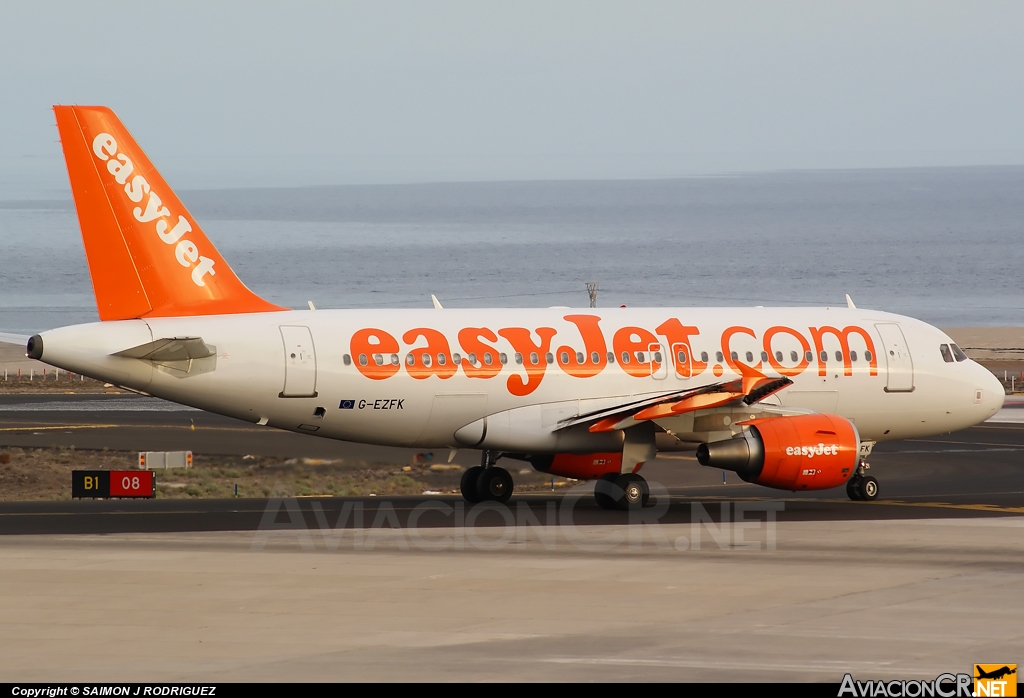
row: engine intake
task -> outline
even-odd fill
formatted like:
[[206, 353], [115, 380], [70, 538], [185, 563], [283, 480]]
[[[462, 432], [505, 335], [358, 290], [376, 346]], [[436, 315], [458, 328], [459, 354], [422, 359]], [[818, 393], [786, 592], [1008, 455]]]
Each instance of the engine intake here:
[[38, 360], [41, 359], [43, 351], [43, 342], [41, 336], [37, 334], [32, 336], [27, 342], [26, 351], [26, 356], [30, 358]]

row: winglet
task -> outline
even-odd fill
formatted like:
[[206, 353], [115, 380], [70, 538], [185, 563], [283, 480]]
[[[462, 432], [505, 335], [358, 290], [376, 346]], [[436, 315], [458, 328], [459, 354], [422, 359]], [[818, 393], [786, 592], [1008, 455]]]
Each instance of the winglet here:
[[101, 321], [148, 317], [248, 313], [286, 310], [255, 295], [236, 276], [110, 108], [95, 106], [54, 106], [55, 113]]

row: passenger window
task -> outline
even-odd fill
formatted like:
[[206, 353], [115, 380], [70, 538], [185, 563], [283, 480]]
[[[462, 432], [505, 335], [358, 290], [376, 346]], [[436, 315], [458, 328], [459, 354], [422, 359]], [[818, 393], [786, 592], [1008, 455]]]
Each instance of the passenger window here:
[[966, 361], [968, 358], [966, 354], [955, 344], [950, 344], [957, 362]]
[[453, 353], [453, 363], [456, 365], [460, 365], [462, 360], [461, 354], [457, 353]]
[[398, 354], [391, 354], [390, 361], [391, 365], [396, 366], [398, 366], [400, 363]]
[[343, 362], [345, 366], [351, 365], [351, 356], [348, 354], [344, 354], [343, 357]]
[[613, 352], [608, 352], [607, 355], [607, 361], [610, 365], [615, 363], [615, 356]]
[[753, 353], [748, 351], [745, 356], [746, 356], [746, 361], [749, 363], [753, 362]]
[[944, 344], [940, 344], [940, 352], [944, 362], [949, 363], [953, 363], [954, 359], [951, 351], [948, 345]]
[[731, 358], [734, 362], [738, 360], [738, 353], [734, 351], [732, 352], [731, 353]]
[[553, 354], [549, 352], [550, 353], [546, 353], [545, 358], [547, 363], [549, 364], [553, 364], [554, 362], [554, 358]]
[[808, 363], [814, 360], [813, 353], [809, 350], [805, 352], [805, 359]]
[[872, 354], [870, 351], [866, 350], [864, 353], [865, 360], [868, 362], [872, 362]]
[[706, 352], [701, 352], [701, 361], [705, 363], [707, 363], [709, 359], [708, 353]]
[[446, 363], [446, 355], [440, 353], [437, 357], [437, 361], [438, 365], [445, 365]]
[[539, 357], [537, 353], [533, 351], [530, 355], [530, 360], [531, 364], [535, 365], [539, 363]]
[[719, 351], [720, 352], [716, 352], [716, 359], [719, 363], [724, 361], [724, 357], [723, 353]]
[[499, 353], [499, 359], [500, 363], [504, 365], [508, 363], [508, 358], [506, 353]]
[[841, 352], [840, 351], [836, 351], [835, 353], [835, 357], [837, 362], [841, 362], [843, 361], [843, 357]]
[[663, 361], [662, 355], [660, 351], [656, 351], [655, 353], [654, 351], [654, 361], [659, 363]]
[[360, 354], [359, 357], [359, 364], [362, 366], [366, 366], [368, 363], [367, 356], [364, 354]]
[[636, 352], [636, 356], [639, 363], [644, 363], [645, 361], [645, 356], [644, 352]]
[[406, 360], [406, 364], [409, 366], [413, 366], [415, 362], [415, 357], [411, 353], [407, 355]]
[[[791, 361], [795, 363], [799, 360], [798, 358], [799, 354], [795, 351], [791, 351]], [[781, 362], [781, 357], [780, 360]]]
[[489, 365], [493, 364], [492, 363], [493, 358], [491, 353], [489, 352], [485, 352], [484, 357], [484, 364]]
[[762, 352], [761, 355], [761, 360], [765, 362], [769, 361], [769, 356], [767, 352]]
[[428, 354], [424, 353], [421, 357], [424, 367], [430, 367], [432, 363], [431, 356]]
[[856, 362], [857, 360], [857, 352], [855, 351], [851, 351], [850, 354], [851, 362]]
[[597, 352], [592, 352], [591, 355], [591, 363], [595, 364], [595, 365], [600, 363], [600, 354]]
[[822, 350], [819, 355], [820, 360], [823, 364], [827, 362], [827, 352], [823, 350]]
[[373, 354], [373, 359], [376, 365], [378, 366], [382, 366], [383, 364], [383, 359], [382, 355], [378, 353], [379, 354]]
[[519, 352], [515, 353], [514, 357], [516, 364], [520, 364], [520, 366], [523, 362], [523, 355]]
[[630, 361], [628, 352], [622, 352], [621, 357], [621, 363], [624, 364], [628, 364]]
[[477, 358], [475, 354], [476, 353], [470, 353], [468, 356], [468, 360], [471, 365], [475, 365], [477, 362]]
[[569, 359], [568, 354], [567, 352], [561, 352], [560, 355], [560, 362], [563, 364], [568, 364]]
[[677, 359], [679, 364], [685, 364], [686, 362], [686, 355], [684, 351], [679, 351], [677, 355]]
[[583, 364], [585, 360], [584, 355], [582, 352], [577, 352], [576, 355], [576, 360], [577, 364]]

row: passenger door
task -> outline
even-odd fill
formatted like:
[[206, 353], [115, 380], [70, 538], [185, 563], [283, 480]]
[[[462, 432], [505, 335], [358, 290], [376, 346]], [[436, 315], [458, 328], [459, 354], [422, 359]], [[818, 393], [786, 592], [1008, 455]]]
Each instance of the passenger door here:
[[906, 340], [899, 325], [895, 323], [877, 323], [876, 327], [882, 340], [882, 351], [887, 364], [887, 379], [886, 392], [910, 392], [914, 390], [914, 373], [912, 360]]
[[280, 326], [284, 349], [285, 367], [284, 385], [279, 397], [316, 397], [317, 365], [314, 345], [309, 327], [300, 326]]

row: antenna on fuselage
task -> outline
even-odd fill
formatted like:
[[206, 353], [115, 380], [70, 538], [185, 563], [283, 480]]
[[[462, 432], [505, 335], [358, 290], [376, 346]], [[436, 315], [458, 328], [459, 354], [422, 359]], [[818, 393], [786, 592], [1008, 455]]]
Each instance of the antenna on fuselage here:
[[434, 294], [431, 294], [431, 298], [433, 305], [434, 309], [443, 309], [443, 306]]
[[852, 299], [849, 294], [846, 294], [846, 299], [848, 307], [848, 308], [852, 309], [856, 309], [856, 307]]
[[589, 296], [590, 302], [590, 308], [596, 308], [597, 296], [599, 288], [599, 282], [586, 282], [586, 288]]

